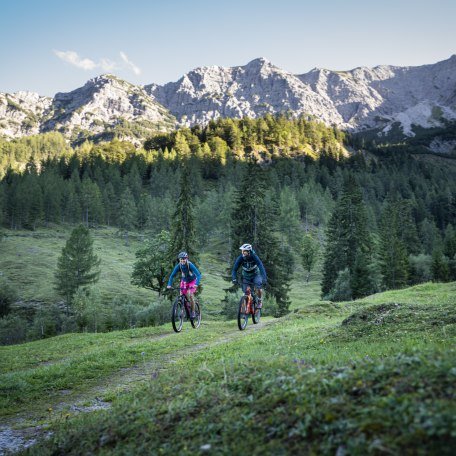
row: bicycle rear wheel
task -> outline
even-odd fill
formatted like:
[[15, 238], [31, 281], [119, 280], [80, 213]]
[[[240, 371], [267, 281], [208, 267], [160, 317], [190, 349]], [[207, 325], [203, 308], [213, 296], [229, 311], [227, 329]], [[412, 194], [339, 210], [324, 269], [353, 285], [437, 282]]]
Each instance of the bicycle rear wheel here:
[[243, 331], [246, 327], [248, 322], [249, 315], [247, 312], [247, 298], [246, 296], [242, 296], [239, 303], [239, 306], [237, 319], [239, 330]]
[[172, 310], [172, 317], [171, 315], [172, 325], [175, 332], [179, 332], [182, 330], [184, 315], [184, 308], [182, 300], [180, 298], [176, 298], [173, 305]]
[[191, 324], [194, 329], [200, 328], [199, 327], [201, 323], [201, 311], [199, 303], [195, 300], [195, 315], [196, 315], [194, 319], [191, 319]]

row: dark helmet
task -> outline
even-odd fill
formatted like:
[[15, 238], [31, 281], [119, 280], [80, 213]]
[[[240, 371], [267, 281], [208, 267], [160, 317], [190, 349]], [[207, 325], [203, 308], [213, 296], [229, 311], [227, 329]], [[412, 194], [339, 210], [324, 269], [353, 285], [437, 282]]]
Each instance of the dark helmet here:
[[188, 257], [188, 253], [184, 251], [180, 252], [178, 255], [178, 259], [187, 259]]

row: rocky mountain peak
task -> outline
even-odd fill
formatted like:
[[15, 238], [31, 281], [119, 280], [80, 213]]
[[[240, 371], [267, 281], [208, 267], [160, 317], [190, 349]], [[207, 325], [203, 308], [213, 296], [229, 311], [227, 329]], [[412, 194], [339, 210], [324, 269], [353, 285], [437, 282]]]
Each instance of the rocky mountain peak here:
[[190, 126], [198, 123], [203, 124], [220, 117], [256, 117], [283, 112], [315, 117], [325, 123], [349, 130], [377, 129], [380, 135], [386, 134], [395, 126], [399, 126], [405, 135], [413, 135], [414, 126], [434, 127], [456, 119], [456, 54], [448, 59], [434, 64], [411, 67], [380, 65], [372, 68], [360, 67], [344, 71], [335, 71], [317, 67], [307, 73], [295, 75], [276, 66], [263, 57], [257, 58], [242, 66], [227, 67], [215, 66], [198, 67], [185, 74], [177, 81], [162, 85], [151, 84], [140, 87], [119, 78], [112, 74], [103, 74], [87, 81], [82, 87], [66, 93], [59, 93], [52, 99], [28, 92], [19, 92], [15, 94], [0, 94], [0, 132], [11, 138], [40, 131], [59, 130], [71, 138], [83, 131], [97, 135], [123, 122], [138, 122], [158, 125], [162, 128], [174, 128], [177, 124]]

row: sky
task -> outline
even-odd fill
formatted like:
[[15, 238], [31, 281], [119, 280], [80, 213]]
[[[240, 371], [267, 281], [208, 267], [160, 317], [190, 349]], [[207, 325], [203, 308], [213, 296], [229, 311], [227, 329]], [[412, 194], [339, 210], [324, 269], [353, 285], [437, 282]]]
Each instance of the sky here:
[[348, 70], [362, 66], [372, 67], [378, 65], [414, 66], [438, 62], [456, 54], [456, 0], [239, 0], [165, 0], [57, 0], [0, 0], [0, 92], [11, 93], [22, 90], [37, 92], [41, 95], [53, 96], [58, 92], [67, 92], [82, 86], [89, 79], [103, 73], [112, 73], [134, 84], [164, 83], [178, 80], [185, 73], [197, 67], [217, 65], [226, 67], [244, 65], [255, 58], [264, 57], [280, 68], [295, 74], [303, 74], [316, 67], [334, 70]]

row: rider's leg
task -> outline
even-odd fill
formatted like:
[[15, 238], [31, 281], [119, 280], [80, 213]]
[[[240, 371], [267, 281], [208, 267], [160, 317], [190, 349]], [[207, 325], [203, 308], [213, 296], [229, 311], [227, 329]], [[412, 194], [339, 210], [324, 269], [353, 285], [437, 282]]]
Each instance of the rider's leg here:
[[190, 291], [190, 289], [187, 293], [187, 297], [191, 305], [191, 308], [192, 314], [195, 310], [195, 304], [193, 291]]
[[262, 289], [262, 278], [258, 275], [256, 275], [254, 281], [257, 298], [258, 308], [261, 308], [262, 306], [262, 294], [263, 296]]
[[196, 290], [196, 280], [195, 280], [188, 285], [187, 292], [187, 297], [191, 305], [191, 314], [192, 316], [195, 315], [195, 301], [194, 294]]

